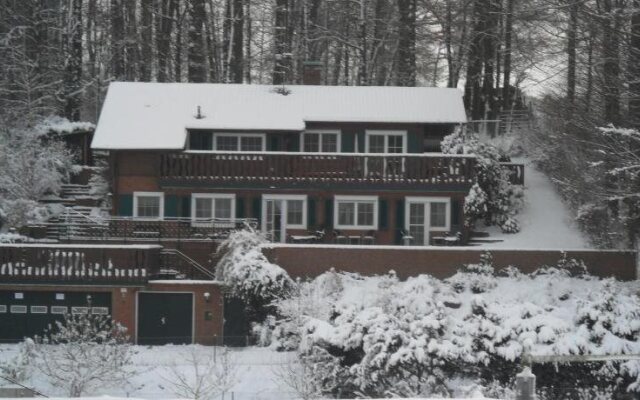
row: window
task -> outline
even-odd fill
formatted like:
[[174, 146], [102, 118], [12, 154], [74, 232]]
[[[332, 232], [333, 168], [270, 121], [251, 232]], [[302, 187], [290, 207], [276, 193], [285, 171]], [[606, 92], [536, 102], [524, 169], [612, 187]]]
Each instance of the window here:
[[296, 225], [300, 226], [304, 224], [304, 200], [287, 200], [287, 223], [289, 226]]
[[221, 220], [227, 220], [231, 222], [235, 215], [235, 194], [192, 194], [192, 219], [196, 225], [200, 221], [200, 223], [209, 223], [213, 222], [212, 219]]
[[51, 314], [66, 314], [68, 311], [68, 307], [64, 306], [51, 306]]
[[215, 151], [233, 151], [256, 152], [265, 151], [265, 134], [253, 134], [240, 133], [236, 134], [215, 134], [214, 137]]
[[89, 308], [87, 307], [71, 307], [72, 313], [73, 314], [88, 314], [89, 310]]
[[10, 308], [10, 312], [14, 314], [23, 314], [27, 313], [27, 306], [23, 305], [11, 305]]
[[164, 212], [164, 194], [160, 192], [134, 192], [134, 217], [138, 218], [153, 219], [162, 219]]
[[307, 131], [302, 134], [301, 151], [306, 152], [326, 152], [324, 153], [340, 152], [339, 140], [340, 132], [338, 131]]
[[377, 215], [378, 205], [378, 200], [377, 196], [335, 196], [335, 204], [334, 219], [336, 228], [341, 229], [377, 229], [378, 221]]
[[431, 202], [430, 207], [430, 226], [433, 228], [447, 228], [447, 210], [448, 202]]
[[46, 314], [48, 310], [48, 307], [46, 306], [31, 306], [31, 313], [34, 314]]
[[211, 132], [207, 131], [189, 131], [189, 141], [188, 148], [191, 150], [209, 150], [209, 151], [213, 149], [213, 136]]
[[407, 135], [406, 131], [389, 131], [367, 130], [365, 140], [367, 152], [372, 153], [407, 153], [407, 141], [406, 139]]

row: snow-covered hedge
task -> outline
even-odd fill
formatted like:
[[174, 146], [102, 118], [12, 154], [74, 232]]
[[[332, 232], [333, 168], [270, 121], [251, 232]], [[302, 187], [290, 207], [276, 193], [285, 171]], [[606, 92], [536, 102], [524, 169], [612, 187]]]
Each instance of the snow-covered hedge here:
[[[462, 381], [478, 382], [485, 387], [510, 387], [525, 355], [636, 354], [640, 351], [640, 302], [637, 296], [638, 284], [599, 279], [585, 274], [582, 263], [564, 258], [555, 266], [543, 268], [528, 276], [510, 268], [496, 276], [491, 265], [491, 257], [487, 254], [481, 263], [465, 266], [457, 275], [443, 281], [424, 274], [401, 282], [393, 272], [385, 276], [370, 277], [330, 271], [309, 282], [300, 283], [297, 294], [278, 303], [279, 320], [271, 322], [273, 345], [282, 348], [298, 347], [302, 362], [314, 365], [324, 373], [318, 378], [327, 395], [406, 396], [453, 395], [452, 388]], [[540, 384], [542, 389], [567, 385], [566, 379], [585, 388], [592, 386], [615, 391], [638, 390], [636, 380], [640, 371], [640, 364], [636, 362], [601, 364], [574, 364], [561, 366], [537, 365], [534, 372], [546, 377]], [[494, 391], [486, 391], [484, 395], [504, 395]]]
[[508, 171], [499, 163], [508, 157], [497, 148], [489, 144], [481, 142], [477, 134], [458, 128], [451, 134], [445, 137], [441, 144], [442, 152], [446, 154], [472, 154], [476, 156], [476, 170], [477, 182], [473, 186], [465, 200], [465, 215], [466, 223], [471, 226], [478, 220], [484, 220], [487, 225], [497, 225], [506, 233], [517, 233], [520, 229], [518, 221], [515, 215], [521, 210], [524, 196], [522, 189], [510, 183]]

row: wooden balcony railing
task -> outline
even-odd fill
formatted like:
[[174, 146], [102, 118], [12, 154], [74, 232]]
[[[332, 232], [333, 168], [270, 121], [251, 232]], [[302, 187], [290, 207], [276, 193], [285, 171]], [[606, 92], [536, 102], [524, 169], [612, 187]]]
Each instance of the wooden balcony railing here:
[[159, 272], [161, 247], [156, 245], [75, 245], [53, 244], [0, 244], [0, 283], [56, 284], [109, 284], [138, 285], [146, 283], [150, 277], [155, 275]]
[[363, 182], [368, 183], [444, 184], [471, 184], [474, 178], [475, 159], [471, 156], [460, 155], [420, 154], [330, 153], [306, 153], [270, 152], [254, 153], [242, 152], [232, 153], [191, 152], [176, 154], [161, 154], [159, 167], [160, 179], [194, 182], [255, 181], [305, 181], [345, 183]]

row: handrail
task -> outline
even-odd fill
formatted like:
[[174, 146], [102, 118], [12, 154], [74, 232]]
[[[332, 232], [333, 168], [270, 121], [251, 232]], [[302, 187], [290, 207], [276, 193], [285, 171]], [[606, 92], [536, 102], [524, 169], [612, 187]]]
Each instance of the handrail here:
[[161, 254], [178, 256], [187, 262], [193, 267], [205, 275], [215, 281], [215, 275], [210, 271], [188, 256], [179, 250], [175, 249], [168, 249], [164, 248], [166, 249], [161, 250]]
[[69, 223], [68, 222], [69, 213], [70, 211], [76, 215], [80, 216], [87, 220], [100, 225], [104, 224], [104, 223], [79, 212], [70, 207], [65, 207], [65, 222]]
[[472, 154], [448, 154], [437, 152], [415, 153], [378, 153], [356, 152], [312, 152], [290, 151], [230, 151], [208, 150], [184, 150], [183, 152], [173, 154], [176, 155], [185, 154], [183, 155], [195, 154], [208, 155], [206, 154], [217, 155], [230, 155], [228, 156], [239, 155], [266, 156], [275, 155], [300, 156], [316, 156], [339, 157], [351, 157], [355, 156], [360, 157], [412, 157], [435, 158], [477, 158]]

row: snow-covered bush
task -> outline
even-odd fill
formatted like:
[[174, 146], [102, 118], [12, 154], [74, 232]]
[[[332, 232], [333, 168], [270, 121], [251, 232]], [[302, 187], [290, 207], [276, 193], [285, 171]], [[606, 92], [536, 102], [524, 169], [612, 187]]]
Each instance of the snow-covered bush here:
[[217, 265], [216, 270], [217, 278], [229, 286], [234, 295], [245, 300], [257, 300], [266, 304], [276, 299], [285, 297], [286, 293], [292, 289], [293, 282], [285, 270], [279, 266], [270, 262], [262, 252], [262, 245], [268, 243], [261, 233], [250, 227], [234, 231], [229, 236], [219, 247], [218, 252], [223, 255]]
[[63, 321], [57, 321], [56, 325], [47, 330], [43, 336], [35, 338], [34, 354], [36, 367], [50, 382], [54, 386], [64, 389], [70, 397], [77, 397], [103, 386], [116, 383], [121, 385], [127, 382], [131, 373], [129, 369], [132, 354], [125, 328], [112, 320], [109, 315], [83, 314], [65, 314]]
[[515, 216], [522, 208], [523, 191], [510, 183], [508, 171], [501, 165], [501, 161], [508, 160], [508, 156], [500, 152], [496, 147], [480, 141], [477, 134], [459, 128], [444, 138], [441, 144], [442, 152], [446, 154], [472, 154], [476, 156], [476, 174], [477, 182], [472, 187], [465, 200], [470, 202], [469, 206], [465, 205], [465, 221], [472, 226], [477, 220], [483, 219], [486, 225], [497, 225], [506, 233], [514, 233], [519, 231], [519, 225]]
[[[580, 272], [584, 264], [565, 256], [555, 265], [531, 274], [524, 274], [512, 268], [494, 274], [490, 253], [485, 253], [478, 264], [468, 264], [452, 277], [443, 281], [424, 275], [401, 281], [393, 274], [374, 277], [363, 277], [355, 274], [328, 272], [311, 281], [300, 283], [298, 291], [290, 298], [277, 302], [279, 316], [270, 323], [277, 328], [280, 318], [289, 321], [290, 333], [299, 337], [299, 358], [312, 361], [319, 373], [313, 387], [320, 387], [325, 395], [354, 396], [415, 396], [452, 395], [459, 382], [476, 382], [486, 389], [484, 394], [505, 393], [505, 388], [512, 387], [514, 377], [524, 357], [528, 355], [631, 354], [640, 351], [640, 307], [636, 284], [599, 279]], [[606, 364], [582, 363], [561, 365], [535, 364], [534, 371], [539, 377], [541, 392], [551, 393], [550, 387], [566, 386], [567, 381], [580, 382], [589, 393], [639, 390], [640, 363], [627, 362]]]
[[18, 352], [13, 357], [6, 359], [0, 359], [0, 374], [5, 377], [15, 382], [23, 382], [31, 376], [35, 356], [34, 352], [35, 344], [32, 339], [27, 339], [20, 343]]
[[[271, 334], [267, 334], [269, 326], [264, 326], [266, 317], [277, 313], [273, 306], [275, 300], [288, 298], [294, 289], [295, 284], [284, 269], [277, 265], [270, 262], [262, 252], [262, 245], [267, 242], [263, 235], [248, 225], [245, 229], [234, 231], [229, 236], [220, 246], [218, 251], [221, 256], [216, 268], [216, 278], [224, 283], [230, 288], [230, 295], [239, 299], [244, 303], [244, 308], [248, 325], [244, 327], [244, 336], [252, 333], [262, 342], [268, 341]], [[262, 329], [267, 329], [267, 331], [260, 333]]]

